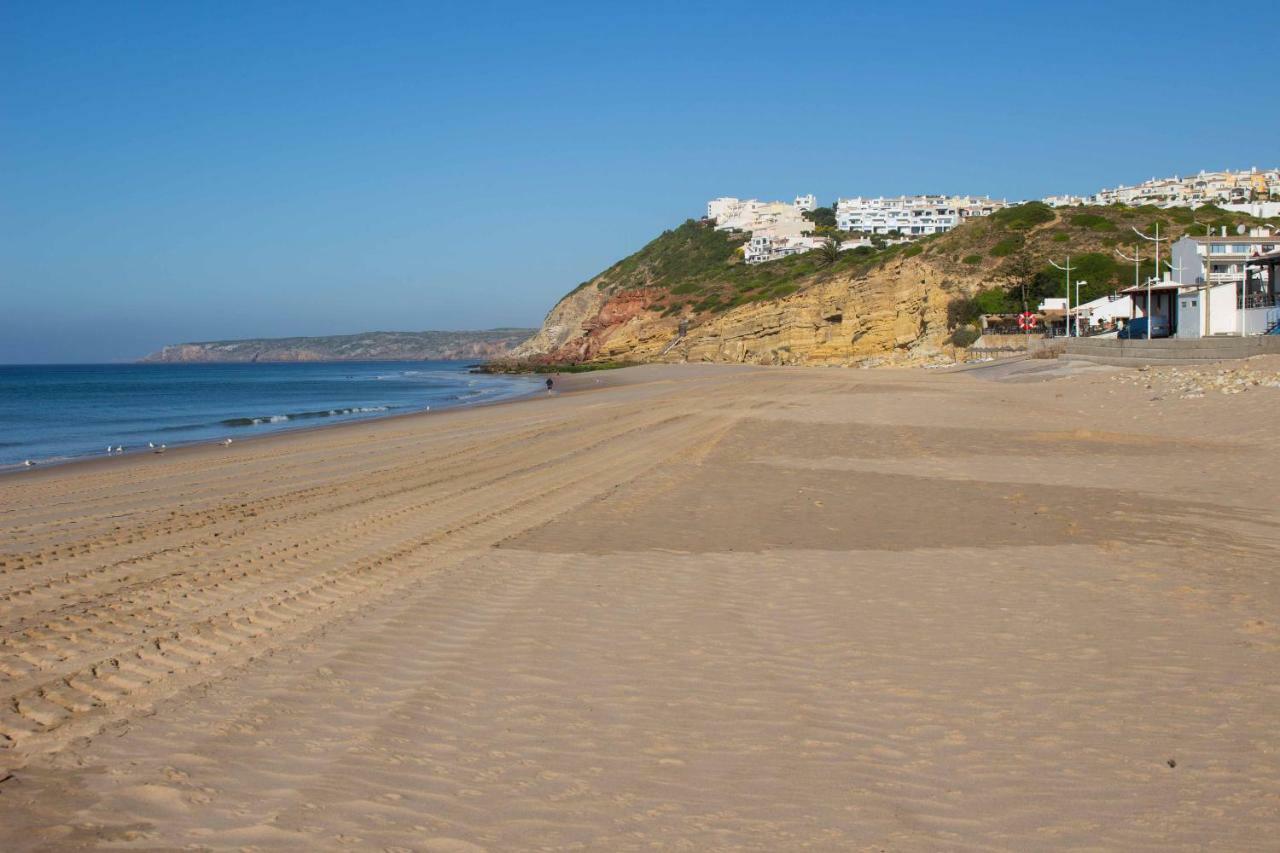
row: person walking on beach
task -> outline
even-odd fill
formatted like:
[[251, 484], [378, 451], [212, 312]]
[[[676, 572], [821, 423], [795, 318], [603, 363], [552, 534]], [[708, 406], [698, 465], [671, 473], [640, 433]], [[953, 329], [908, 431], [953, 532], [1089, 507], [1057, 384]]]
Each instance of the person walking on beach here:
[[549, 377], [546, 380], [546, 388], [548, 394], [552, 393], [553, 387], [553, 379]]

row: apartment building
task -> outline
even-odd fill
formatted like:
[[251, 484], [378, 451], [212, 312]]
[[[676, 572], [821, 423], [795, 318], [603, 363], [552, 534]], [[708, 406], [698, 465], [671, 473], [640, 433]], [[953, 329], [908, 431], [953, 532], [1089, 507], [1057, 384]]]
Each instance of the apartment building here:
[[822, 245], [823, 240], [819, 238], [799, 236], [795, 237], [775, 236], [764, 234], [754, 234], [743, 248], [745, 263], [756, 264], [810, 251]]
[[1091, 197], [1068, 195], [1052, 195], [1042, 199], [1043, 203], [1055, 208], [1079, 206], [1093, 203]]
[[1091, 197], [1049, 196], [1042, 201], [1055, 207], [1068, 205], [1078, 198], [1080, 203], [1104, 205], [1116, 204], [1137, 205], [1151, 204], [1164, 207], [1185, 206], [1194, 208], [1207, 204], [1242, 204], [1280, 195], [1280, 169], [1260, 170], [1255, 167], [1246, 171], [1202, 171], [1193, 176], [1183, 177], [1152, 178], [1138, 185], [1104, 188]]
[[911, 196], [839, 199], [836, 206], [837, 227], [841, 230], [884, 235], [897, 231], [908, 237], [917, 237], [947, 232], [969, 218], [986, 216], [1009, 205], [1007, 201], [978, 196], [917, 195]]
[[1185, 236], [1172, 245], [1172, 281], [1180, 285], [1178, 337], [1196, 337], [1217, 334], [1258, 334], [1269, 329], [1280, 315], [1280, 308], [1271, 280], [1250, 262], [1280, 250], [1280, 237], [1266, 227], [1257, 227], [1243, 234], [1229, 234], [1225, 228], [1217, 234], [1202, 236]]
[[816, 198], [812, 194], [798, 196], [791, 202], [777, 201], [765, 202], [755, 199], [742, 200], [730, 197], [723, 197], [711, 200], [707, 205], [707, 218], [714, 221], [717, 230], [735, 230], [775, 237], [799, 237], [806, 231], [812, 230], [814, 226], [803, 214], [816, 208]]

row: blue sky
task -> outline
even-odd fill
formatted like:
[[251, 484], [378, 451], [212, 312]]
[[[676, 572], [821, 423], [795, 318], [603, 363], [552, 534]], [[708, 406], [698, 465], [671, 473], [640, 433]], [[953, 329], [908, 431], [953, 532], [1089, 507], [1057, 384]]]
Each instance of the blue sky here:
[[965, 191], [1021, 199], [1203, 169], [1278, 165], [1280, 119], [1260, 95], [1275, 72], [1271, 46], [1242, 41], [1207, 52], [1217, 34], [1248, 32], [1257, 22], [1246, 5], [1231, 13], [1199, 4], [886, 3], [788, 7], [784, 4], [610, 3], [39, 3], [0, 1], [0, 362], [128, 360], [168, 342], [256, 336], [537, 324], [558, 296], [721, 195], [776, 197]]

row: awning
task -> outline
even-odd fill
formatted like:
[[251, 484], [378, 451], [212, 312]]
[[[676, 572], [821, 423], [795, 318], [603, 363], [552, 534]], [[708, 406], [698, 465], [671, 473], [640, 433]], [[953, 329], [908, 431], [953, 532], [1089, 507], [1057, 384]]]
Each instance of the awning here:
[[1260, 267], [1274, 267], [1280, 264], [1280, 251], [1270, 253], [1261, 255], [1247, 259], [1246, 266]]

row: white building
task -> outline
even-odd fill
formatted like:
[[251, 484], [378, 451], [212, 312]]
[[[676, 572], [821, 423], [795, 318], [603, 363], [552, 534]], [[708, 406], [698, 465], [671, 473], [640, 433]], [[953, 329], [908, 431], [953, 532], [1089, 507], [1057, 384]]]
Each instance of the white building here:
[[717, 222], [724, 217], [736, 214], [743, 204], [740, 199], [729, 197], [721, 197], [712, 200], [707, 203], [707, 218]]
[[1082, 327], [1096, 327], [1113, 325], [1118, 320], [1134, 317], [1134, 306], [1131, 296], [1127, 294], [1116, 294], [1101, 297], [1071, 308], [1071, 313], [1075, 316]]
[[1260, 202], [1226, 203], [1217, 205], [1225, 210], [1244, 213], [1257, 218], [1269, 218], [1280, 217], [1280, 201], [1264, 201]]
[[1058, 208], [1079, 206], [1091, 203], [1091, 199], [1087, 197], [1070, 195], [1046, 196], [1042, 201], [1051, 207]]
[[755, 233], [744, 247], [744, 260], [750, 264], [760, 263], [810, 251], [821, 246], [824, 242], [822, 238], [808, 237], [778, 237]]
[[1256, 168], [1243, 171], [1202, 171], [1195, 175], [1186, 177], [1175, 176], [1162, 178], [1152, 178], [1137, 185], [1105, 188], [1090, 197], [1062, 196], [1049, 196], [1042, 200], [1053, 207], [1070, 206], [1075, 203], [1106, 205], [1117, 204], [1138, 205], [1151, 204], [1163, 207], [1184, 206], [1195, 208], [1206, 204], [1227, 205], [1247, 204], [1252, 201], [1280, 197], [1280, 169], [1260, 170]]
[[1183, 237], [1172, 245], [1173, 271], [1169, 280], [1178, 285], [1175, 328], [1177, 336], [1193, 338], [1214, 335], [1260, 334], [1271, 328], [1280, 317], [1280, 310], [1273, 284], [1259, 269], [1249, 266], [1250, 261], [1280, 250], [1280, 238], [1267, 227], [1259, 227], [1242, 234], [1227, 234], [1225, 228], [1217, 235]]
[[803, 215], [817, 207], [815, 195], [797, 195], [793, 202], [774, 201], [764, 202], [754, 199], [743, 200], [731, 197], [723, 197], [711, 200], [707, 205], [707, 218], [714, 221], [716, 230], [747, 232], [752, 236], [743, 249], [747, 263], [759, 263], [811, 250], [822, 242], [804, 236], [816, 226]]
[[952, 229], [965, 219], [987, 215], [1009, 205], [1003, 201], [996, 201], [986, 197], [958, 196], [926, 196], [913, 196], [839, 199], [836, 206], [837, 227], [845, 231], [885, 235], [896, 231], [907, 237], [916, 237], [943, 233]]
[[707, 217], [714, 221], [717, 230], [731, 230], [744, 231], [753, 234], [762, 233], [772, 237], [798, 237], [814, 228], [813, 223], [804, 218], [804, 213], [816, 208], [816, 198], [812, 195], [801, 195], [790, 203], [781, 201], [763, 202], [756, 199], [742, 200], [730, 197], [715, 198], [707, 204]]

